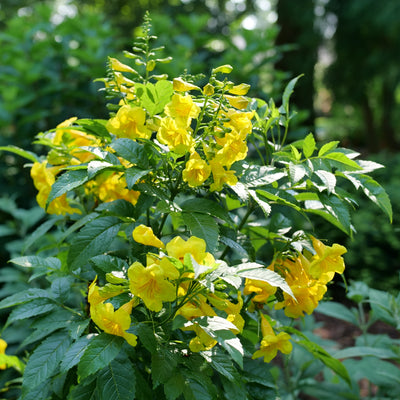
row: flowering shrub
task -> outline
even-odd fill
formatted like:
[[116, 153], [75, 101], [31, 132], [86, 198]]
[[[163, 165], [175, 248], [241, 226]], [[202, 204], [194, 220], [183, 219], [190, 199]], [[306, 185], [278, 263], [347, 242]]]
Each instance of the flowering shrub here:
[[[345, 248], [339, 244], [327, 245], [315, 237], [315, 232], [297, 229], [299, 218], [306, 221], [308, 213], [316, 214], [348, 234], [352, 234], [350, 212], [353, 198], [338, 185], [341, 179], [348, 179], [391, 217], [390, 203], [385, 191], [367, 174], [382, 165], [358, 159], [358, 153], [338, 147], [338, 142], [330, 142], [318, 149], [312, 134], [292, 144], [286, 144], [290, 119], [289, 99], [298, 78], [288, 84], [279, 109], [274, 103], [246, 97], [249, 85], [231, 83], [228, 77], [233, 68], [227, 64], [213, 69], [207, 80], [185, 74], [172, 79], [154, 74], [157, 64], [171, 60], [157, 57], [157, 49], [151, 48], [150, 21], [146, 17], [143, 37], [139, 38], [124, 62], [110, 58], [107, 77], [103, 79], [111, 113], [109, 120], [71, 118], [50, 131], [39, 134], [37, 142], [48, 148], [48, 153], [41, 157], [14, 147], [6, 148], [32, 161], [31, 174], [37, 192], [37, 203], [46, 210], [59, 231], [57, 244], [38, 253], [13, 259], [14, 264], [31, 268], [35, 279], [46, 277], [47, 287], [32, 287], [0, 301], [0, 308], [14, 307], [6, 324], [33, 318], [31, 335], [23, 342], [29, 349], [26, 366], [1, 355], [0, 365], [19, 367], [23, 371], [21, 399], [67, 398], [72, 399], [142, 399], [156, 395], [169, 400], [230, 398], [262, 398], [270, 389], [270, 382], [260, 379], [260, 371], [279, 354], [290, 355], [294, 346], [302, 346], [328, 366], [344, 380], [350, 381], [342, 364], [294, 328], [296, 319], [314, 311], [335, 275], [343, 273]], [[251, 392], [252, 381], [260, 385], [261, 397]]]

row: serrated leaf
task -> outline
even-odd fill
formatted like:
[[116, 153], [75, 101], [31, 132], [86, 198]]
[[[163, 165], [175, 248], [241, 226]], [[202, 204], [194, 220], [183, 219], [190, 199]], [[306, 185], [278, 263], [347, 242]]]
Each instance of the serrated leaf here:
[[266, 217], [268, 217], [271, 211], [271, 207], [269, 203], [263, 200], [257, 195], [256, 191], [252, 190], [248, 190], [248, 192], [253, 199], [261, 209]]
[[213, 217], [205, 214], [195, 213], [189, 213], [183, 212], [182, 215], [184, 223], [186, 224], [192, 235], [203, 239], [206, 243], [207, 247], [207, 251], [213, 253], [217, 247], [219, 235], [218, 225]]
[[358, 170], [362, 169], [356, 162], [351, 159], [345, 154], [341, 152], [328, 152], [323, 155], [322, 158], [332, 160], [351, 168], [351, 170]]
[[174, 374], [178, 361], [176, 354], [172, 352], [169, 348], [160, 347], [156, 352], [153, 352], [151, 359], [151, 364], [152, 376], [153, 388], [156, 388], [160, 384], [164, 384]]
[[136, 385], [135, 372], [130, 361], [126, 355], [124, 358], [114, 360], [106, 367], [99, 372], [97, 380], [97, 384], [100, 400], [126, 400], [135, 399]]
[[272, 192], [272, 190], [257, 190], [257, 194], [262, 197], [274, 203], [275, 203], [288, 206], [296, 210], [297, 211], [302, 212], [302, 209], [296, 204], [294, 202], [296, 199], [292, 195], [293, 199], [294, 200], [290, 201], [276, 194], [276, 192], [280, 194], [278, 191], [274, 191], [275, 193]]
[[249, 165], [245, 170], [243, 174], [240, 179], [240, 182], [248, 188], [257, 187], [268, 185], [272, 183], [277, 181], [286, 175], [286, 173], [274, 167], [267, 166]]
[[92, 179], [99, 173], [104, 170], [109, 168], [113, 168], [114, 166], [113, 164], [106, 161], [105, 161], [94, 160], [89, 162], [87, 169], [88, 175], [88, 179]]
[[31, 234], [24, 239], [24, 244], [22, 249], [22, 253], [25, 253], [34, 243], [45, 235], [62, 217], [52, 217], [38, 226]]
[[140, 168], [147, 169], [149, 164], [148, 159], [148, 154], [146, 148], [143, 144], [137, 142], [131, 139], [125, 138], [119, 138], [114, 140], [111, 146], [117, 154], [126, 160]]
[[305, 157], [306, 158], [310, 158], [314, 152], [316, 148], [316, 143], [314, 137], [312, 133], [311, 133], [307, 135], [303, 141], [303, 143], [302, 150]]
[[90, 261], [99, 269], [106, 273], [110, 273], [114, 271], [123, 271], [123, 270], [128, 268], [129, 267], [125, 260], [119, 258], [114, 256], [108, 255], [101, 255], [93, 257]]
[[229, 247], [233, 250], [237, 251], [241, 257], [245, 257], [248, 258], [248, 254], [246, 250], [236, 241], [228, 237], [224, 236], [220, 236], [220, 242]]
[[8, 151], [18, 155], [27, 159], [33, 162], [39, 162], [40, 160], [38, 156], [34, 153], [29, 151], [24, 150], [16, 146], [12, 145], [7, 145], [9, 146], [0, 146], [0, 151]]
[[50, 380], [46, 380], [41, 384], [34, 388], [30, 389], [22, 388], [22, 396], [17, 399], [19, 400], [48, 400], [49, 393], [51, 385], [51, 381]]
[[146, 109], [151, 116], [163, 111], [165, 106], [170, 100], [172, 96], [173, 92], [173, 86], [171, 82], [166, 80], [159, 80], [155, 85], [151, 83], [143, 84], [136, 83], [135, 86], [136, 94], [140, 100], [141, 105]]
[[73, 128], [76, 129], [80, 130], [79, 128], [81, 127], [83, 131], [89, 134], [99, 137], [108, 139], [112, 138], [105, 126], [107, 122], [107, 120], [99, 119], [79, 119], [74, 122], [76, 123], [75, 124], [79, 126]]
[[83, 383], [85, 382], [80, 382], [76, 387], [72, 389], [70, 393], [69, 392], [68, 400], [98, 400], [98, 394], [96, 380], [93, 380], [86, 384]]
[[69, 296], [71, 292], [71, 287], [75, 280], [73, 277], [69, 276], [66, 276], [62, 277], [58, 277], [53, 280], [51, 284], [51, 290], [53, 294], [53, 297], [57, 299], [60, 303], [65, 303]]
[[363, 191], [367, 197], [379, 207], [389, 218], [392, 223], [393, 213], [391, 204], [390, 199], [386, 192], [381, 185], [369, 176], [367, 175], [358, 175], [357, 178]]
[[16, 293], [0, 301], [0, 309], [11, 307], [32, 301], [32, 300], [42, 298], [50, 298], [51, 294], [47, 291], [43, 289], [35, 288], [31, 288], [24, 291]]
[[314, 172], [319, 178], [322, 182], [326, 188], [328, 193], [330, 194], [330, 193], [334, 192], [336, 185], [336, 178], [334, 174], [330, 172], [322, 170], [316, 170], [318, 171], [314, 171]]
[[189, 212], [196, 212], [208, 214], [212, 216], [217, 217], [226, 222], [230, 224], [232, 223], [232, 219], [226, 209], [214, 201], [202, 198], [193, 198], [188, 200], [181, 204], [182, 210]]
[[373, 347], [365, 346], [356, 346], [352, 347], [348, 347], [344, 349], [338, 351], [333, 354], [333, 357], [340, 359], [359, 357], [370, 357], [368, 356], [375, 357], [381, 359], [391, 359], [395, 360], [398, 359], [398, 354], [391, 350], [386, 348]]
[[318, 157], [321, 157], [326, 153], [330, 151], [336, 149], [340, 142], [338, 141], [332, 141], [327, 143], [322, 146], [318, 153]]
[[20, 305], [11, 312], [7, 320], [6, 326], [16, 321], [38, 316], [46, 313], [51, 311], [56, 308], [56, 304], [53, 303], [51, 299], [47, 298], [38, 298], [26, 303]]
[[110, 249], [111, 244], [117, 235], [121, 224], [118, 218], [105, 216], [95, 219], [86, 225], [74, 238], [71, 244], [70, 250], [68, 254], [68, 263], [71, 269], [77, 268], [85, 264], [92, 257], [102, 254]]
[[200, 354], [218, 373], [226, 377], [230, 381], [240, 380], [240, 377], [234, 365], [230, 359], [226, 357], [226, 353], [222, 352], [218, 347], [215, 347], [210, 350], [206, 351], [202, 351]]
[[60, 365], [60, 369], [61, 373], [66, 372], [78, 364], [86, 349], [90, 341], [89, 337], [85, 336], [81, 337], [70, 346], [66, 352]]
[[86, 169], [81, 169], [77, 170], [69, 170], [64, 172], [55, 182], [52, 186], [50, 193], [48, 197], [46, 206], [52, 202], [56, 198], [82, 185], [88, 181], [88, 175]]
[[23, 377], [23, 381], [22, 386], [24, 391], [28, 390], [31, 391], [50, 377], [51, 377], [56, 370], [70, 344], [70, 338], [64, 333], [56, 333], [45, 340], [38, 346], [28, 360]]
[[141, 343], [151, 354], [157, 351], [157, 341], [154, 332], [152, 328], [149, 324], [142, 323], [138, 323], [131, 326], [127, 331], [128, 333], [132, 333], [136, 335], [139, 339]]
[[301, 164], [297, 164], [289, 162], [289, 173], [290, 179], [292, 184], [296, 184], [303, 179], [306, 174], [306, 168]]
[[133, 185], [135, 185], [139, 179], [148, 174], [151, 170], [149, 169], [142, 169], [134, 166], [125, 170], [125, 177], [128, 189], [132, 189]]
[[11, 259], [10, 262], [21, 266], [27, 268], [34, 268], [45, 267], [51, 270], [59, 270], [61, 267], [61, 262], [58, 258], [54, 257], [46, 257], [46, 258], [38, 256], [22, 256], [24, 257], [19, 257]]
[[349, 308], [340, 303], [331, 301], [327, 302], [320, 302], [316, 311], [322, 314], [348, 322], [354, 325], [358, 325], [357, 317], [353, 314]]
[[178, 372], [180, 371], [175, 371], [175, 373], [164, 385], [164, 392], [167, 400], [176, 400], [183, 392], [187, 384], [184, 377]]
[[117, 356], [120, 351], [124, 341], [122, 337], [102, 333], [93, 338], [90, 342], [85, 351], [78, 364], [78, 375], [82, 379], [104, 368]]
[[289, 286], [283, 278], [276, 272], [266, 268], [264, 265], [256, 263], [249, 262], [240, 264], [235, 267], [237, 275], [245, 278], [259, 280], [266, 282], [272, 286], [281, 288], [284, 292], [288, 294], [294, 298], [293, 293]]
[[135, 207], [132, 203], [127, 201], [123, 199], [118, 199], [113, 201], [102, 203], [95, 210], [101, 212], [105, 215], [110, 216], [125, 217], [132, 218], [135, 213]]

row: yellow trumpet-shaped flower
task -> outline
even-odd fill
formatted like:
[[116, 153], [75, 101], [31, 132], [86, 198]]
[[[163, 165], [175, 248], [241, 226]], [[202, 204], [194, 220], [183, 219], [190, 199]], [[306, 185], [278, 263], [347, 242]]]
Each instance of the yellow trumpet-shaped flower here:
[[109, 131], [115, 135], [120, 138], [128, 138], [133, 139], [141, 138], [150, 139], [152, 133], [150, 129], [149, 130], [145, 124], [146, 120], [146, 111], [142, 108], [129, 105], [123, 105], [118, 111], [115, 117], [112, 118], [107, 122], [106, 127]]
[[180, 77], [173, 79], [173, 88], [175, 91], [182, 92], [193, 90], [199, 90], [201, 89], [197, 86], [192, 84], [185, 81]]
[[[0, 354], [5, 354], [5, 351], [7, 347], [7, 342], [4, 340], [0, 338]], [[1, 366], [0, 364], [0, 370], [3, 370], [7, 368], [6, 364], [2, 364]]]
[[268, 320], [261, 314], [261, 330], [263, 335], [263, 339], [261, 341], [260, 348], [253, 354], [252, 358], [254, 359], [262, 357], [264, 358], [264, 362], [269, 362], [276, 357], [278, 351], [288, 355], [292, 350], [292, 343], [288, 340], [290, 340], [290, 335], [281, 331], [277, 336], [271, 326]]
[[133, 72], [134, 74], [135, 70], [133, 68], [125, 64], [124, 64], [117, 59], [110, 57], [109, 58], [111, 68], [115, 71], [124, 72]]
[[294, 260], [287, 259], [282, 262], [282, 266], [285, 272], [285, 280], [290, 287], [295, 298], [283, 292], [284, 301], [276, 304], [274, 308], [279, 309], [284, 308], [285, 315], [292, 318], [296, 318], [304, 315], [304, 313], [311, 314], [318, 305], [318, 303], [323, 297], [327, 290], [326, 285], [322, 282], [311, 277], [308, 273], [310, 262], [301, 254]]
[[197, 152], [191, 153], [191, 155], [182, 174], [183, 180], [189, 184], [189, 186], [194, 187], [200, 186], [209, 176], [211, 172], [211, 167], [207, 163], [207, 162], [203, 160]]
[[[36, 198], [40, 207], [44, 209], [46, 208], [47, 200], [51, 191], [51, 188], [55, 181], [55, 177], [61, 167], [53, 167], [47, 168], [47, 161], [40, 162], [35, 162], [31, 169], [31, 175], [35, 188], [39, 191]], [[66, 193], [53, 200], [48, 206], [46, 211], [50, 214], [64, 215], [67, 214], [82, 213], [79, 209], [70, 206], [67, 200]]]
[[168, 255], [183, 261], [184, 257], [187, 253], [191, 254], [196, 261], [198, 263], [202, 265], [208, 265], [212, 266], [215, 261], [213, 257], [210, 253], [206, 252], [206, 242], [202, 239], [195, 236], [191, 236], [187, 241], [178, 236], [167, 243], [166, 248]]
[[174, 285], [167, 280], [160, 265], [155, 264], [145, 267], [140, 262], [134, 262], [128, 270], [128, 276], [130, 283], [130, 290], [132, 294], [141, 298], [148, 309], [157, 312], [161, 310], [164, 302], [171, 302], [175, 300], [176, 296], [176, 289]]
[[166, 117], [161, 120], [160, 126], [157, 133], [157, 139], [163, 144], [167, 145], [170, 150], [178, 154], [184, 154], [193, 151], [195, 143], [194, 139], [191, 135], [190, 129], [186, 125], [182, 125], [178, 124], [176, 119], [168, 117]]
[[335, 243], [330, 247], [325, 245], [319, 240], [313, 237], [312, 239], [313, 247], [317, 253], [312, 257], [309, 269], [310, 275], [321, 282], [324, 283], [331, 281], [336, 273], [343, 274], [345, 267], [344, 261], [341, 256], [347, 251], [345, 247]]
[[183, 96], [180, 94], [174, 94], [172, 97], [171, 102], [165, 106], [165, 113], [166, 115], [175, 119], [179, 125], [186, 127], [190, 125], [192, 119], [197, 118], [200, 112], [200, 107], [194, 103], [192, 97], [189, 95]]
[[245, 286], [243, 292], [244, 295], [249, 295], [255, 292], [255, 296], [252, 299], [253, 302], [260, 303], [266, 303], [270, 297], [276, 293], [277, 288], [273, 286], [266, 282], [258, 280], [250, 279], [245, 279]]
[[155, 236], [151, 227], [148, 227], [142, 224], [134, 228], [132, 235], [134, 240], [139, 243], [149, 246], [153, 246], [159, 248], [164, 248], [165, 246], [163, 242]]
[[235, 172], [230, 170], [226, 170], [222, 164], [216, 160], [210, 160], [210, 164], [213, 177], [213, 182], [210, 186], [210, 191], [221, 191], [224, 184], [232, 186], [236, 185], [237, 181], [237, 177], [235, 176]]
[[132, 346], [136, 346], [137, 342], [137, 336], [131, 333], [125, 332], [131, 326], [131, 318], [130, 316], [134, 300], [131, 300], [115, 311], [113, 305], [110, 303], [99, 303], [90, 307], [91, 318], [97, 326], [105, 332], [114, 335], [122, 337]]

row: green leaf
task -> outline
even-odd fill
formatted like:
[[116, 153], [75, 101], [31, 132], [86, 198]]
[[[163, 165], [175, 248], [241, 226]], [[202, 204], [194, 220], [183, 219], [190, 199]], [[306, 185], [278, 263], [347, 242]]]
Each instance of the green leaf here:
[[72, 322], [73, 316], [71, 312], [63, 309], [59, 309], [43, 317], [39, 317], [32, 323], [31, 327], [33, 331], [28, 337], [24, 339], [21, 346], [24, 347], [28, 345], [37, 341], [41, 340], [55, 331], [66, 327]]
[[34, 388], [26, 388], [22, 387], [22, 396], [17, 399], [19, 400], [48, 400], [49, 398], [50, 387], [51, 383], [50, 380], [47, 380], [42, 383]]
[[226, 357], [226, 353], [224, 353], [219, 347], [215, 347], [210, 350], [206, 351], [202, 351], [200, 354], [217, 372], [219, 374], [226, 377], [230, 382], [238, 381], [240, 380], [240, 376], [234, 365], [230, 359]]
[[328, 194], [334, 192], [336, 185], [336, 178], [334, 174], [330, 172], [322, 170], [316, 170], [318, 171], [314, 171], [314, 172], [319, 178], [327, 189]]
[[6, 146], [0, 146], [0, 151], [8, 151], [18, 155], [27, 159], [33, 162], [40, 162], [40, 160], [38, 156], [34, 153], [29, 151], [24, 150], [16, 146], [10, 145]]
[[362, 189], [366, 196], [380, 208], [389, 218], [392, 223], [393, 213], [391, 204], [390, 199], [386, 192], [379, 183], [367, 175], [357, 175], [357, 179], [359, 182]]
[[146, 109], [148, 113], [152, 116], [163, 111], [165, 106], [170, 100], [172, 96], [173, 92], [173, 86], [171, 82], [166, 80], [159, 80], [155, 85], [151, 83], [144, 84], [136, 83], [135, 86], [136, 94], [140, 100], [140, 104]]
[[100, 400], [126, 400], [135, 399], [136, 385], [135, 372], [133, 368], [132, 363], [126, 355], [122, 358], [113, 360], [113, 361], [98, 373], [97, 384]]
[[35, 299], [51, 298], [51, 294], [47, 290], [36, 288], [31, 288], [24, 291], [16, 293], [0, 301], [0, 309], [11, 307], [25, 303], [29, 302]]
[[94, 136], [103, 138], [107, 139], [111, 139], [111, 136], [105, 126], [108, 121], [107, 120], [99, 119], [79, 119], [75, 121], [75, 125], [79, 125], [79, 127], [74, 126], [74, 130], [75, 129], [81, 130], [78, 128], [81, 127], [83, 131]]
[[33, 268], [45, 267], [51, 270], [59, 270], [61, 267], [61, 262], [58, 258], [54, 257], [46, 257], [46, 258], [38, 256], [22, 256], [24, 257], [19, 257], [11, 259], [10, 262], [26, 268]]
[[125, 138], [119, 138], [114, 140], [111, 146], [117, 154], [126, 160], [138, 167], [146, 170], [149, 164], [148, 159], [149, 159], [148, 154], [147, 148], [142, 144], [135, 141], [131, 139]]
[[208, 335], [217, 340], [220, 345], [225, 349], [234, 361], [243, 369], [243, 359], [244, 351], [241, 342], [231, 330], [237, 330], [236, 326], [229, 321], [221, 317], [217, 316], [211, 317], [204, 317], [196, 318], [192, 321], [198, 324]]
[[164, 392], [167, 400], [176, 400], [183, 392], [187, 384], [187, 383], [184, 377], [176, 370], [174, 374], [164, 385]]
[[326, 153], [330, 151], [335, 149], [338, 145], [341, 142], [337, 141], [332, 141], [327, 143], [322, 146], [318, 153], [318, 157], [321, 157]]
[[72, 270], [83, 266], [91, 258], [109, 251], [111, 244], [117, 235], [121, 224], [118, 218], [105, 216], [95, 219], [86, 225], [74, 238], [71, 244], [70, 250], [68, 254], [68, 264]]
[[81, 379], [93, 374], [107, 366], [119, 353], [124, 342], [123, 338], [118, 336], [101, 333], [92, 339], [87, 347], [78, 364], [78, 374]]
[[250, 262], [240, 264], [235, 267], [237, 275], [246, 278], [250, 279], [259, 280], [266, 282], [272, 286], [281, 288], [284, 292], [288, 294], [294, 298], [292, 291], [289, 286], [283, 278], [276, 272], [266, 268], [264, 265], [256, 263]]
[[126, 169], [125, 173], [125, 177], [128, 189], [132, 189], [133, 185], [135, 185], [139, 179], [148, 174], [151, 170], [149, 169], [142, 169], [134, 166], [127, 169]]
[[46, 313], [51, 311], [57, 307], [51, 299], [47, 298], [38, 298], [26, 303], [20, 305], [11, 312], [7, 321], [6, 326], [16, 321], [38, 316]]
[[353, 347], [348, 347], [344, 349], [338, 351], [333, 354], [334, 357], [340, 359], [350, 358], [357, 357], [366, 357], [370, 356], [375, 357], [381, 359], [391, 359], [395, 360], [398, 359], [398, 354], [393, 351], [389, 349], [376, 347], [362, 346], [355, 346]]
[[171, 348], [159, 347], [156, 352], [153, 352], [151, 359], [151, 365], [153, 388], [156, 388], [158, 385], [166, 383], [173, 375], [175, 373], [175, 369], [178, 363], [177, 354], [173, 352]]
[[256, 191], [252, 190], [248, 190], [248, 192], [253, 199], [261, 209], [266, 217], [268, 217], [271, 211], [271, 207], [269, 203], [263, 200], [258, 196]]
[[207, 251], [213, 253], [218, 245], [218, 240], [219, 236], [218, 225], [214, 218], [212, 216], [195, 212], [191, 213], [183, 212], [182, 215], [184, 223], [186, 224], [192, 235], [203, 239], [206, 243], [207, 247]]
[[322, 314], [335, 318], [348, 322], [356, 326], [359, 324], [356, 316], [349, 309], [349, 308], [340, 303], [335, 302], [331, 301], [323, 301], [325, 302], [320, 302], [316, 311]]
[[282, 98], [282, 105], [286, 113], [289, 107], [289, 101], [292, 94], [294, 90], [295, 85], [296, 85], [298, 80], [303, 76], [303, 74], [296, 77], [289, 81], [289, 82], [285, 88], [284, 91]]
[[202, 198], [193, 198], [188, 200], [187, 200], [181, 204], [182, 209], [186, 212], [195, 212], [207, 214], [212, 216], [217, 217], [226, 222], [230, 224], [232, 223], [232, 219], [226, 209], [214, 201], [208, 199]]
[[28, 360], [23, 377], [23, 381], [22, 386], [24, 391], [28, 390], [32, 390], [54, 374], [66, 351], [70, 344], [70, 338], [64, 333], [56, 333], [45, 340], [38, 346]]
[[305, 201], [305, 212], [311, 213], [319, 215], [332, 224], [337, 227], [350, 236], [351, 236], [352, 232], [351, 219], [349, 211], [347, 206], [345, 202], [341, 199], [335, 196], [331, 195], [330, 196], [324, 193], [322, 193], [318, 196], [319, 200], [309, 200]]
[[89, 380], [89, 382], [85, 384], [85, 381], [81, 381], [77, 386], [73, 388], [69, 394], [68, 399], [69, 400], [98, 400], [98, 394], [96, 380]]
[[[262, 197], [274, 203], [275, 203], [288, 206], [296, 210], [297, 211], [302, 212], [302, 209], [298, 205], [293, 202], [286, 199], [275, 193], [279, 193], [280, 192], [275, 189], [273, 194], [272, 190], [257, 190], [257, 194]], [[293, 201], [297, 200], [293, 196]]]
[[96, 211], [102, 212], [103, 215], [113, 216], [120, 217], [124, 217], [133, 218], [135, 211], [135, 207], [132, 203], [127, 201], [123, 199], [118, 199], [113, 201], [102, 203], [96, 208]]
[[109, 162], [105, 161], [94, 160], [89, 162], [87, 169], [88, 175], [88, 179], [93, 179], [97, 174], [106, 169], [115, 168], [113, 164]]
[[75, 280], [72, 276], [66, 276], [62, 277], [59, 277], [55, 278], [51, 284], [51, 290], [55, 299], [61, 303], [65, 303], [71, 293], [71, 287]]
[[247, 188], [265, 186], [277, 181], [283, 177], [286, 176], [286, 172], [281, 171], [274, 167], [267, 166], [249, 165], [244, 171], [244, 172], [240, 179], [240, 183], [244, 184]]
[[120, 258], [113, 256], [105, 254], [97, 256], [96, 256], [92, 258], [90, 260], [95, 266], [101, 270], [106, 273], [110, 273], [114, 271], [123, 271], [124, 269], [128, 269], [129, 266], [126, 261]]
[[363, 169], [358, 164], [343, 153], [339, 152], [328, 152], [323, 155], [322, 158], [332, 160], [341, 164], [343, 164], [348, 167], [352, 170], [359, 170]]
[[297, 164], [290, 162], [289, 165], [289, 172], [290, 180], [293, 185], [296, 184], [303, 179], [306, 174], [306, 170], [303, 164]]
[[61, 363], [60, 368], [61, 372], [66, 372], [78, 364], [85, 351], [87, 346], [89, 342], [89, 337], [82, 337], [75, 341], [71, 346], [66, 352], [64, 357]]
[[311, 133], [307, 135], [303, 141], [303, 143], [302, 150], [305, 157], [306, 158], [310, 158], [314, 152], [316, 148], [316, 143], [314, 137], [312, 133]]
[[156, 352], [158, 347], [157, 344], [158, 344], [152, 327], [145, 323], [138, 323], [131, 326], [127, 331], [128, 333], [132, 333], [136, 335], [139, 339], [141, 344], [151, 353]]
[[315, 358], [321, 361], [329, 368], [341, 377], [351, 386], [351, 381], [348, 372], [343, 364], [337, 359], [333, 357], [320, 346], [310, 340], [302, 333], [294, 328], [290, 327], [286, 327], [285, 331], [296, 335], [302, 338], [304, 340], [296, 340], [295, 342], [312, 354]]
[[52, 186], [50, 193], [48, 197], [46, 207], [56, 198], [82, 185], [88, 181], [88, 177], [86, 169], [80, 169], [78, 170], [69, 170], [62, 173], [62, 174], [55, 182]]
[[54, 217], [50, 218], [46, 221], [41, 224], [33, 231], [31, 235], [30, 235], [24, 239], [24, 243], [22, 251], [24, 253], [37, 241], [45, 235], [57, 222], [63, 218], [62, 216], [58, 217]]

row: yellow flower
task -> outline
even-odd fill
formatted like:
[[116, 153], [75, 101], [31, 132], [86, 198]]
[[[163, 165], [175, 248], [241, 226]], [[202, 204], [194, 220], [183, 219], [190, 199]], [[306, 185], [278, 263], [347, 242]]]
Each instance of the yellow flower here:
[[134, 262], [128, 270], [128, 276], [130, 283], [130, 290], [132, 294], [141, 298], [148, 309], [158, 312], [162, 309], [163, 302], [167, 301], [170, 302], [175, 300], [176, 296], [176, 289], [174, 285], [166, 279], [162, 269], [159, 265], [155, 264], [145, 267], [140, 262]]
[[210, 164], [213, 177], [213, 182], [210, 186], [210, 191], [221, 191], [224, 184], [228, 184], [228, 185], [232, 186], [236, 185], [237, 181], [237, 177], [235, 176], [235, 172], [230, 170], [225, 170], [222, 164], [215, 160], [210, 160]]
[[311, 314], [318, 305], [318, 303], [323, 297], [327, 290], [326, 285], [318, 280], [311, 278], [308, 273], [310, 262], [301, 254], [294, 260], [285, 259], [282, 263], [285, 273], [285, 278], [292, 291], [295, 298], [283, 292], [284, 301], [276, 304], [274, 308], [279, 309], [284, 308], [285, 315], [292, 318], [296, 318], [304, 315], [304, 312]]
[[109, 56], [109, 60], [111, 68], [115, 71], [124, 72], [135, 72], [135, 70], [129, 66], [125, 64], [124, 64], [117, 59], [110, 57]]
[[146, 111], [142, 108], [129, 105], [123, 105], [118, 111], [115, 117], [112, 118], [107, 122], [106, 127], [109, 131], [115, 135], [120, 138], [128, 138], [133, 139], [141, 138], [150, 139], [152, 133], [150, 129], [145, 126], [146, 118]]
[[[212, 265], [215, 261], [210, 253], [206, 253], [206, 242], [202, 239], [194, 236], [190, 237], [187, 241], [178, 236], [169, 241], [166, 246], [166, 249], [169, 256], [179, 259], [182, 262], [186, 253], [191, 254], [196, 261], [200, 264], [205, 265]], [[203, 264], [204, 261], [208, 264]]]
[[250, 100], [247, 98], [243, 96], [235, 96], [225, 95], [224, 97], [226, 98], [231, 106], [241, 110], [246, 108], [248, 105]]
[[[5, 351], [7, 347], [7, 342], [0, 338], [0, 354], [5, 354]], [[0, 366], [0, 370], [3, 370], [7, 368], [7, 365], [5, 364], [1, 364]]]
[[266, 282], [258, 280], [250, 279], [245, 279], [245, 286], [243, 292], [244, 295], [249, 295], [255, 292], [255, 296], [252, 298], [252, 302], [261, 303], [266, 303], [270, 297], [276, 293], [277, 288], [273, 286]]
[[[55, 181], [55, 177], [61, 168], [61, 166], [47, 168], [47, 160], [40, 163], [35, 161], [31, 169], [31, 175], [35, 187], [38, 191], [36, 198], [40, 207], [46, 209], [47, 200], [51, 191], [51, 188]], [[72, 214], [76, 213], [80, 214], [82, 212], [78, 209], [70, 206], [67, 200], [66, 193], [53, 200], [48, 206], [46, 211], [50, 214], [64, 215], [68, 213]]]
[[189, 347], [192, 352], [197, 352], [211, 350], [209, 349], [213, 348], [218, 342], [205, 332], [200, 326], [196, 324], [192, 324], [189, 328], [184, 328], [184, 330], [192, 330], [197, 334], [189, 343]]
[[194, 148], [195, 142], [191, 135], [190, 128], [178, 124], [176, 119], [166, 117], [162, 119], [159, 129], [158, 128], [157, 137], [160, 143], [167, 145], [170, 150], [175, 152], [178, 154], [184, 154], [188, 152], [192, 152]]
[[221, 165], [230, 168], [233, 163], [237, 161], [242, 160], [246, 157], [248, 149], [246, 142], [238, 137], [232, 133], [225, 134], [223, 141], [224, 143], [222, 149], [218, 150], [215, 156], [214, 161], [219, 163]]
[[90, 307], [91, 318], [97, 326], [105, 332], [114, 335], [122, 337], [132, 346], [136, 346], [137, 342], [137, 336], [131, 333], [125, 332], [130, 328], [131, 322], [131, 318], [130, 316], [134, 300], [131, 300], [115, 311], [113, 305], [110, 303], [105, 303], [101, 302]]
[[343, 274], [345, 268], [344, 259], [340, 256], [347, 252], [345, 247], [335, 243], [332, 247], [326, 246], [319, 240], [313, 237], [312, 239], [313, 247], [317, 253], [312, 257], [309, 269], [310, 275], [321, 282], [326, 283], [332, 280], [335, 273]]
[[162, 241], [155, 236], [151, 227], [148, 227], [142, 224], [134, 228], [132, 235], [134, 240], [139, 243], [149, 246], [153, 246], [159, 248], [164, 248], [165, 246]]
[[[185, 317], [189, 321], [199, 317], [206, 316], [215, 316], [217, 315], [211, 306], [206, 302], [206, 298], [202, 295], [197, 295], [195, 299], [186, 303], [181, 307], [177, 311], [176, 315], [181, 315]], [[183, 329], [186, 330], [186, 328]]]
[[200, 90], [200, 88], [199, 87], [192, 84], [184, 81], [181, 77], [177, 78], [174, 78], [173, 81], [173, 88], [175, 91], [182, 92], [193, 90]]
[[179, 94], [174, 94], [172, 97], [171, 102], [165, 106], [165, 113], [166, 115], [175, 119], [179, 125], [186, 127], [190, 125], [192, 118], [197, 118], [200, 112], [200, 107], [194, 103], [192, 97], [189, 95], [183, 96]]
[[186, 164], [185, 168], [182, 175], [184, 181], [188, 183], [190, 187], [196, 187], [201, 185], [209, 176], [211, 172], [211, 167], [207, 163], [207, 162], [202, 159], [197, 152], [191, 154], [190, 158]]
[[292, 345], [290, 341], [290, 335], [286, 333], [282, 332], [276, 335], [273, 330], [267, 319], [261, 314], [261, 328], [263, 336], [263, 339], [261, 340], [260, 349], [253, 354], [252, 359], [263, 357], [265, 362], [269, 362], [276, 357], [278, 351], [288, 355], [292, 350]]
[[53, 138], [52, 142], [56, 145], [66, 144], [70, 150], [70, 154], [77, 159], [81, 163], [86, 163], [95, 158], [95, 154], [80, 148], [86, 146], [98, 146], [99, 142], [97, 138], [84, 132], [80, 131], [76, 129], [66, 129], [69, 127], [77, 120], [77, 117], [72, 117], [57, 125], [54, 138]]
[[115, 173], [101, 175], [97, 178], [96, 182], [91, 186], [91, 190], [98, 196], [100, 200], [104, 202], [108, 202], [120, 199], [126, 200], [134, 205], [136, 204], [140, 194], [140, 192], [132, 190], [128, 190], [126, 186], [126, 181], [124, 176], [122, 172], [113, 172]]
[[251, 133], [252, 129], [252, 123], [251, 121], [255, 114], [255, 111], [249, 112], [242, 112], [232, 109], [227, 111], [229, 112], [224, 113], [225, 117], [229, 118], [229, 122], [226, 122], [225, 126], [232, 128], [239, 134], [242, 139], [246, 138], [247, 135]]
[[241, 84], [233, 86], [229, 91], [229, 93], [236, 95], [246, 95], [248, 92], [251, 86], [247, 84], [243, 83], [241, 83]]

